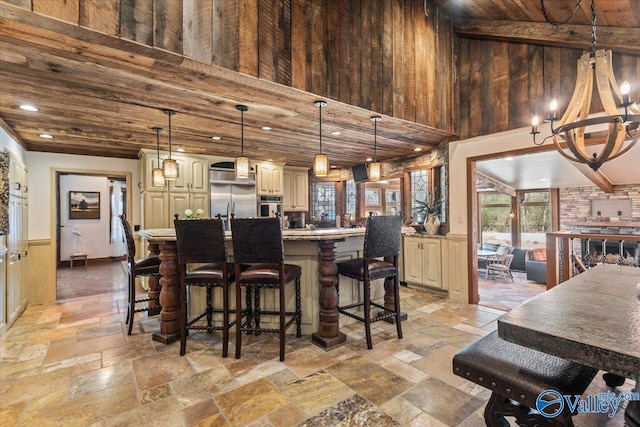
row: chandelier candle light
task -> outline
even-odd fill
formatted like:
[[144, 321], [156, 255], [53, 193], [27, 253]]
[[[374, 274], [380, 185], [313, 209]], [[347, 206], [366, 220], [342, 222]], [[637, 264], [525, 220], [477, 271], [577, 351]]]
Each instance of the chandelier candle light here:
[[[591, 50], [580, 57], [577, 63], [577, 78], [575, 88], [564, 115], [558, 120], [557, 116], [558, 102], [555, 98], [550, 102], [549, 115], [546, 121], [550, 122], [552, 135], [537, 143], [535, 138], [538, 133], [538, 125], [540, 121], [537, 115], [532, 118], [532, 132], [534, 145], [541, 145], [549, 138], [553, 138], [556, 150], [566, 158], [572, 161], [586, 164], [595, 171], [605, 162], [616, 158], [627, 152], [637, 143], [640, 136], [638, 129], [640, 122], [640, 107], [630, 99], [630, 85], [626, 80], [618, 87], [614, 74], [612, 64], [612, 54], [610, 50], [596, 50], [596, 27], [595, 0], [591, 2]], [[606, 115], [589, 118], [594, 81]], [[587, 146], [603, 145], [599, 153], [594, 152], [590, 155], [587, 151]], [[547, 16], [544, 6], [544, 0], [541, 0], [542, 10], [548, 23], [555, 25]], [[582, 0], [578, 0], [574, 12]], [[623, 109], [625, 113], [620, 113], [619, 109]], [[556, 120], [558, 126], [553, 128]], [[602, 129], [606, 125], [606, 132]], [[586, 130], [591, 127], [591, 131]]]
[[377, 161], [377, 122], [381, 121], [381, 116], [373, 116], [369, 119], [374, 123], [374, 154], [373, 161], [369, 165], [369, 179], [372, 181], [376, 181], [380, 180], [381, 176], [381, 163]]
[[161, 166], [159, 150], [160, 150], [159, 145], [159, 132], [163, 129], [159, 127], [153, 127], [152, 130], [156, 131], [157, 149], [157, 163], [156, 167], [152, 171], [152, 186], [161, 187], [165, 185], [165, 180], [163, 170]]
[[248, 106], [244, 105], [236, 105], [236, 109], [241, 112], [241, 155], [235, 159], [235, 172], [237, 178], [248, 178], [250, 168], [249, 163], [249, 159], [244, 156], [244, 112], [248, 111]]
[[322, 153], [322, 108], [328, 104], [324, 101], [315, 101], [314, 105], [319, 108], [319, 153], [314, 156], [313, 171], [314, 175], [318, 177], [324, 177], [328, 175], [329, 167], [328, 155]]
[[165, 180], [176, 180], [178, 176], [178, 166], [177, 161], [171, 158], [172, 146], [172, 135], [171, 116], [176, 114], [176, 111], [168, 109], [164, 109], [163, 112], [168, 115], [168, 129], [169, 153], [168, 158], [163, 161], [163, 174]]

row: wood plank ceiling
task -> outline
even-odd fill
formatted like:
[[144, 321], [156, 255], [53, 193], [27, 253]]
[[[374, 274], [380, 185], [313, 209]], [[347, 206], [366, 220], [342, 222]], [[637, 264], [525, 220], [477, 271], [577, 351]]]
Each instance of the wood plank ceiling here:
[[[234, 106], [240, 102], [250, 107], [245, 116], [245, 151], [255, 160], [272, 160], [309, 167], [318, 148], [318, 110], [312, 103], [318, 99], [328, 99], [328, 105], [323, 111], [323, 150], [329, 153], [332, 164], [343, 167], [359, 163], [372, 154], [373, 126], [368, 117], [379, 112], [319, 96], [293, 87], [215, 66], [170, 52], [171, 47], [160, 49], [110, 36], [114, 29], [106, 27], [97, 32], [80, 26], [48, 17], [62, 12], [60, 1], [56, 10], [35, 10], [53, 3], [48, 0], [0, 1], [0, 117], [29, 150], [133, 158], [140, 148], [155, 148], [154, 125], [166, 128], [161, 135], [162, 148], [167, 149], [167, 118], [161, 109], [171, 108], [180, 112], [172, 119], [174, 148], [183, 147], [187, 152], [239, 156], [240, 117]], [[525, 43], [571, 44], [573, 27], [559, 36], [547, 27], [535, 27], [536, 23], [545, 23], [539, 2], [504, 0], [426, 0], [424, 15], [434, 14], [435, 4], [451, 16], [456, 33], [484, 39], [518, 37]], [[442, 142], [456, 138], [457, 118], [451, 120], [450, 115], [457, 114], [455, 90], [452, 86], [436, 100], [448, 111], [439, 111], [446, 119], [429, 126], [414, 112], [413, 116], [401, 113], [409, 101], [391, 109], [382, 105], [383, 120], [378, 127], [378, 157], [382, 160], [414, 155], [415, 147], [427, 151]], [[639, 53], [640, 0], [598, 0], [598, 24], [613, 29], [601, 41], [635, 54]], [[548, 1], [550, 18], [561, 21], [570, 13], [573, 1]], [[590, 0], [583, 0], [571, 22], [582, 31], [588, 28]], [[23, 102], [34, 102], [41, 110], [37, 113], [24, 112], [16, 107]], [[414, 9], [403, 10], [413, 20], [416, 16], [415, 5], [422, 2], [412, 1]], [[31, 4], [35, 13], [8, 3]], [[536, 29], [523, 36], [521, 24]], [[38, 136], [43, 133], [53, 134], [54, 140], [44, 140]], [[576, 44], [583, 48], [589, 41], [580, 36]], [[300, 1], [290, 8], [315, 3]], [[82, 15], [82, 11], [73, 10], [68, 16]], [[425, 95], [412, 84], [417, 97]], [[92, 22], [108, 22], [99, 17]], [[386, 16], [380, 5], [379, 16]]]

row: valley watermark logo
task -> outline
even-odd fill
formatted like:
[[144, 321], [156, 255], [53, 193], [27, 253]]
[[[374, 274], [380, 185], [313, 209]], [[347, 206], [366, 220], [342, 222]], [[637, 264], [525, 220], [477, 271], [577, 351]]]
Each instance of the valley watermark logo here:
[[616, 393], [609, 391], [596, 394], [587, 394], [583, 400], [580, 395], [563, 395], [557, 391], [549, 389], [544, 391], [539, 394], [536, 400], [536, 408], [539, 413], [547, 418], [554, 418], [561, 414], [566, 407], [569, 412], [574, 413], [599, 413], [608, 414], [609, 419], [614, 417], [623, 401], [640, 400], [640, 393], [636, 392], [620, 393]]

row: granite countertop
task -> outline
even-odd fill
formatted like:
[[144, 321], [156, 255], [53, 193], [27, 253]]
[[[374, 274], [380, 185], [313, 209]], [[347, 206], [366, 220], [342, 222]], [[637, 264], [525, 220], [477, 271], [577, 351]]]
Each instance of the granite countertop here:
[[636, 296], [636, 284], [640, 282], [640, 268], [607, 264], [599, 265], [564, 282], [526, 302], [498, 319], [498, 333], [501, 338], [560, 357], [640, 381], [640, 301]]
[[[365, 236], [365, 228], [335, 228], [311, 229], [301, 228], [299, 229], [287, 229], [283, 230], [283, 240], [288, 241], [292, 241], [297, 240], [302, 241], [339, 240], [349, 237]], [[138, 234], [144, 238], [151, 240], [175, 240], [175, 230], [171, 228], [164, 228], [162, 229], [153, 229], [139, 230]], [[231, 232], [227, 231], [225, 234], [227, 238], [231, 239]]]

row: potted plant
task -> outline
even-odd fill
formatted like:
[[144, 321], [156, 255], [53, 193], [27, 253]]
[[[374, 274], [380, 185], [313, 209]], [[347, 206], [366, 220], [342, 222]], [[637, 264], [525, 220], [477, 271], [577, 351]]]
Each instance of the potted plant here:
[[414, 210], [417, 219], [423, 219], [423, 227], [426, 233], [432, 235], [437, 234], [440, 224], [439, 216], [442, 204], [442, 200], [438, 198], [434, 198], [433, 200], [425, 201], [416, 199], [417, 206]]

